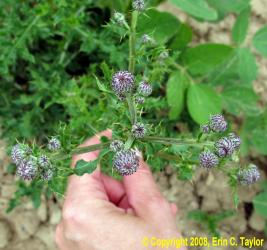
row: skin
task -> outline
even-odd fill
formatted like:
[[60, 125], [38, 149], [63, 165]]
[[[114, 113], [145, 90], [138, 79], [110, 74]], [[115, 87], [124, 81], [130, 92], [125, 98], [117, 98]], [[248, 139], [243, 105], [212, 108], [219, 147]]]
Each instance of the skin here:
[[[163, 196], [159, 190], [152, 176], [150, 169], [144, 161], [140, 158], [140, 165], [138, 171], [134, 174], [129, 176], [125, 176], [121, 182], [102, 174], [99, 167], [91, 174], [86, 174], [82, 176], [72, 176], [70, 177], [62, 213], [62, 219], [56, 230], [55, 238], [57, 246], [61, 250], [122, 250], [157, 249], [155, 246], [150, 248], [141, 246], [143, 237], [155, 237], [163, 239], [177, 238], [180, 237], [175, 220], [175, 216], [177, 212], [177, 208], [174, 204], [170, 204]], [[82, 159], [86, 161], [91, 161], [97, 158], [99, 151], [91, 152], [74, 156], [72, 162], [72, 168], [78, 160]], [[100, 142], [99, 138], [102, 136], [112, 137], [112, 130], [106, 130], [84, 142], [81, 146], [86, 146], [96, 144]], [[167, 248], [170, 249], [178, 249], [176, 248]]]

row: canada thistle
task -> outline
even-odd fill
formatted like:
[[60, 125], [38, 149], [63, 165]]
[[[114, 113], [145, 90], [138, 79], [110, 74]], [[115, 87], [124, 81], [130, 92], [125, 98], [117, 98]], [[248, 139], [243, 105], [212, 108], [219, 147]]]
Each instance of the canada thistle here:
[[215, 143], [215, 148], [216, 154], [220, 157], [224, 157], [231, 156], [233, 153], [235, 149], [234, 145], [231, 139], [227, 138], [228, 137], [223, 137]]
[[140, 83], [138, 87], [138, 92], [139, 94], [144, 96], [146, 97], [150, 95], [151, 95], [152, 91], [152, 87], [148, 82], [144, 81], [140, 82]]
[[213, 153], [209, 151], [205, 151], [201, 153], [199, 157], [200, 165], [203, 167], [210, 169], [216, 166], [217, 166], [219, 161], [217, 156]]
[[134, 0], [132, 4], [134, 10], [141, 11], [143, 11], [145, 7], [145, 3], [144, 0]]
[[44, 168], [49, 167], [51, 164], [49, 158], [45, 155], [40, 155], [42, 156], [38, 157], [38, 161], [37, 159], [39, 165]]
[[47, 181], [51, 180], [53, 178], [54, 172], [52, 168], [50, 166], [49, 168], [43, 169], [40, 171], [40, 176], [42, 180]]
[[210, 128], [208, 124], [203, 125], [201, 127], [202, 133], [207, 134], [210, 132]]
[[118, 25], [122, 26], [123, 25], [125, 21], [125, 17], [122, 13], [118, 12], [115, 12], [114, 15], [114, 20]]
[[241, 141], [240, 137], [239, 137], [234, 133], [230, 133], [228, 136], [228, 137], [232, 142], [235, 149], [239, 149], [240, 145], [241, 145]]
[[56, 150], [60, 149], [61, 145], [60, 141], [56, 138], [54, 137], [52, 137], [48, 142], [47, 146], [50, 151], [58, 151]]
[[129, 150], [125, 150], [117, 152], [113, 160], [113, 166], [120, 174], [124, 176], [126, 175], [130, 175], [137, 171], [137, 170], [139, 166], [139, 160], [137, 155], [135, 151], [131, 149]]
[[112, 83], [111, 83], [113, 91], [118, 95], [123, 95], [129, 92], [131, 92], [134, 86], [134, 75], [127, 71], [119, 71], [113, 75], [112, 79]]
[[22, 144], [17, 144], [14, 146], [13, 147], [11, 151], [11, 158], [13, 162], [13, 163], [18, 164], [26, 157], [26, 153], [24, 148]]
[[214, 132], [224, 132], [227, 128], [227, 123], [222, 115], [218, 114], [216, 115], [212, 115], [210, 118], [209, 125], [210, 129]]
[[260, 177], [260, 173], [257, 166], [253, 164], [250, 164], [247, 168], [243, 169], [240, 169], [238, 173], [238, 178], [239, 182], [243, 185], [250, 185], [258, 181]]
[[123, 149], [124, 145], [125, 144], [121, 141], [119, 140], [115, 140], [111, 142], [110, 145], [110, 150], [114, 152], [117, 152]]
[[144, 124], [142, 123], [137, 123], [133, 125], [132, 128], [132, 133], [135, 138], [142, 138], [144, 137], [146, 133], [146, 129]]
[[142, 96], [138, 96], [135, 98], [135, 102], [139, 104], [143, 104], [145, 102], [145, 98]]
[[33, 158], [28, 158], [30, 159], [25, 159], [21, 161], [17, 167], [17, 172], [16, 170], [17, 175], [21, 177], [22, 179], [27, 180], [33, 180], [35, 177], [37, 173], [38, 169], [37, 163], [35, 159]]

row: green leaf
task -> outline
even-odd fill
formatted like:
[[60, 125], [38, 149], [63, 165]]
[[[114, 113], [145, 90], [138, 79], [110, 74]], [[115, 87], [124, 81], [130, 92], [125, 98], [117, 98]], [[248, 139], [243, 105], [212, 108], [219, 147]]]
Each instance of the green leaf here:
[[169, 118], [173, 120], [178, 118], [184, 107], [184, 99], [185, 91], [190, 81], [186, 76], [186, 75], [179, 71], [176, 71], [170, 78], [167, 84], [167, 99], [170, 109], [169, 114]]
[[196, 75], [204, 75], [215, 69], [215, 68], [223, 63], [228, 59], [229, 59], [233, 52], [233, 48], [226, 45], [220, 44], [203, 44], [187, 50], [184, 54], [182, 58], [182, 59], [184, 63], [187, 67], [191, 74]]
[[263, 192], [259, 194], [253, 199], [253, 204], [255, 209], [258, 214], [265, 218], [267, 218], [267, 192]]
[[203, 124], [207, 122], [210, 116], [211, 115], [216, 114], [221, 112], [222, 108], [221, 99], [215, 91], [210, 87], [205, 85], [198, 84], [194, 84], [189, 87], [189, 88], [187, 96], [187, 104], [189, 112], [194, 121], [195, 121], [200, 124]]
[[210, 21], [215, 20], [216, 20], [218, 16], [216, 10], [210, 7], [205, 0], [171, 0], [171, 4], [172, 3], [187, 13], [197, 18], [199, 18]]
[[74, 175], [75, 174], [79, 176], [83, 176], [82, 175], [87, 173], [89, 174], [93, 172], [97, 167], [98, 160], [96, 160], [88, 162], [83, 160], [79, 160], [76, 164], [74, 171]]
[[181, 50], [185, 48], [191, 42], [192, 38], [192, 31], [191, 27], [186, 24], [182, 23], [181, 24], [177, 33], [172, 41], [170, 45], [170, 48], [173, 50]]
[[241, 113], [243, 112], [248, 115], [258, 115], [260, 112], [259, 108], [257, 105], [258, 97], [256, 93], [254, 92], [252, 88], [239, 86], [233, 86], [226, 88], [222, 93], [222, 95], [225, 109], [230, 113], [237, 116]]
[[253, 44], [254, 46], [258, 51], [260, 53], [264, 56], [267, 57], [267, 25], [261, 28], [261, 29], [257, 31], [253, 38]]
[[240, 45], [241, 44], [243, 43], [246, 37], [248, 28], [249, 26], [249, 22], [251, 10], [250, 6], [249, 8], [244, 9], [239, 15], [237, 18], [232, 31], [232, 37], [233, 41]]
[[257, 76], [258, 68], [256, 62], [256, 60], [254, 56], [248, 48], [239, 48], [237, 54], [238, 52], [238, 72], [242, 83], [249, 85], [251, 85], [253, 80], [255, 80]]
[[178, 30], [180, 25], [180, 21], [175, 17], [169, 13], [165, 12], [161, 12], [153, 9], [149, 9], [151, 10], [146, 11], [144, 15], [140, 15], [138, 22], [137, 29], [137, 33], [140, 37], [144, 34], [152, 34], [153, 38], [158, 42], [156, 43], [164, 43], [168, 41]]

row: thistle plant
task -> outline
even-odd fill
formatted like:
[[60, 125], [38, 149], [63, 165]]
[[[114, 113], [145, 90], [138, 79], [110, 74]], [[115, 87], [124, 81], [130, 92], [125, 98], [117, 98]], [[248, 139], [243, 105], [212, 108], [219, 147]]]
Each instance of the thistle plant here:
[[[73, 174], [80, 175], [94, 171], [98, 163], [113, 163], [109, 168], [123, 176], [134, 174], [138, 171], [139, 161], [138, 150], [143, 153], [145, 160], [149, 160], [153, 157], [160, 159], [164, 163], [173, 164], [181, 173], [185, 165], [192, 172], [200, 166], [209, 171], [221, 171], [229, 177], [229, 182], [235, 193], [238, 182], [247, 185], [255, 183], [260, 177], [259, 171], [255, 165], [241, 166], [238, 154], [241, 143], [241, 139], [231, 131], [228, 123], [222, 114], [210, 114], [210, 118], [200, 128], [197, 136], [181, 135], [170, 137], [161, 136], [161, 122], [150, 122], [144, 118], [147, 106], [152, 95], [156, 96], [158, 92], [154, 92], [157, 78], [151, 77], [147, 68], [142, 68], [143, 64], [139, 64], [144, 53], [155, 60], [158, 67], [155, 71], [160, 72], [165, 64], [177, 68], [181, 67], [175, 62], [168, 62], [170, 54], [166, 48], [159, 45], [147, 34], [137, 34], [136, 28], [139, 16], [144, 15], [145, 1], [133, 1], [130, 18], [126, 19], [127, 15], [117, 12], [113, 15], [112, 25], [117, 25], [126, 33], [122, 36], [128, 38], [129, 46], [128, 67], [112, 70], [107, 70], [108, 84], [105, 84], [97, 78], [98, 87], [112, 104], [111, 108], [116, 106], [114, 113], [122, 116], [124, 120], [119, 120], [110, 125], [114, 133], [112, 139], [101, 138], [101, 143], [84, 147], [78, 147], [71, 142], [72, 137], [66, 139], [64, 134], [49, 138], [45, 146], [29, 145], [18, 143], [11, 149], [11, 158], [16, 167], [16, 172], [18, 176], [27, 181], [36, 180], [46, 182], [50, 185], [55, 178], [68, 176]], [[96, 150], [100, 150], [99, 158], [92, 162], [78, 161], [74, 169], [62, 166], [61, 162], [76, 155]]]

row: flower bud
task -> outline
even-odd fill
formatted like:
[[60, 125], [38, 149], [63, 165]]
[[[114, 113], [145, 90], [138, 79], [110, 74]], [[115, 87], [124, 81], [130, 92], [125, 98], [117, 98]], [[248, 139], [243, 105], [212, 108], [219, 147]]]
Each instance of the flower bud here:
[[142, 138], [144, 137], [146, 133], [146, 129], [144, 124], [142, 123], [137, 123], [133, 125], [132, 128], [132, 133], [135, 138]]
[[145, 4], [144, 0], [133, 0], [132, 6], [134, 10], [139, 11], [143, 11], [145, 8]]
[[56, 138], [54, 137], [52, 137], [49, 141], [47, 146], [50, 151], [58, 151], [56, 150], [60, 149], [61, 145], [60, 141]]
[[115, 140], [111, 142], [110, 146], [110, 150], [114, 152], [116, 152], [121, 151], [124, 147], [124, 143], [122, 141], [118, 140]]
[[152, 91], [152, 87], [148, 82], [144, 81], [140, 82], [140, 83], [138, 87], [138, 92], [139, 94], [144, 96], [146, 97], [150, 95], [151, 95]]
[[123, 25], [125, 21], [125, 16], [121, 13], [119, 12], [115, 12], [113, 18], [116, 23], [121, 26], [123, 26]]
[[139, 160], [136, 154], [136, 152], [130, 149], [131, 150], [126, 150], [117, 152], [113, 160], [113, 166], [120, 174], [124, 176], [126, 175], [130, 175], [137, 171], [137, 170], [139, 166]]
[[112, 83], [111, 83], [113, 91], [118, 95], [122, 95], [132, 91], [132, 90], [134, 86], [134, 77], [130, 72], [126, 71], [119, 71], [113, 75], [112, 79]]
[[224, 137], [215, 143], [215, 148], [216, 154], [220, 157], [224, 157], [231, 156], [233, 153], [235, 148], [233, 143], [229, 138], [225, 137]]
[[235, 149], [239, 149], [241, 144], [241, 138], [234, 133], [230, 133], [228, 136], [228, 137], [232, 142], [234, 146]]
[[49, 158], [45, 155], [41, 155], [37, 160], [39, 165], [43, 168], [47, 168], [47, 167], [51, 166], [51, 164]]
[[258, 181], [260, 177], [260, 173], [257, 166], [253, 164], [250, 164], [247, 168], [243, 169], [240, 169], [238, 173], [238, 181], [243, 185], [250, 185]]
[[201, 153], [199, 157], [200, 165], [201, 166], [205, 168], [211, 169], [212, 168], [218, 165], [219, 161], [217, 156], [213, 153], [209, 151], [205, 151]]
[[50, 167], [49, 168], [43, 169], [42, 170], [40, 173], [40, 178], [44, 181], [49, 181], [53, 178], [54, 174], [54, 170]]
[[135, 102], [139, 104], [143, 104], [145, 102], [145, 98], [142, 96], [138, 96], [135, 98]]
[[204, 124], [206, 125], [202, 125], [201, 128], [202, 133], [207, 134], [210, 132], [210, 128], [208, 124]]
[[22, 178], [22, 179], [27, 180], [33, 180], [35, 177], [37, 173], [38, 169], [36, 160], [33, 158], [28, 158], [30, 159], [25, 159], [20, 162], [17, 168], [16, 174]]
[[149, 36], [150, 35], [144, 34], [142, 37], [142, 43], [145, 44], [150, 44], [155, 42], [154, 39]]
[[212, 115], [210, 118], [209, 125], [212, 131], [215, 132], [224, 132], [227, 128], [227, 123], [222, 115], [218, 114], [216, 115]]

